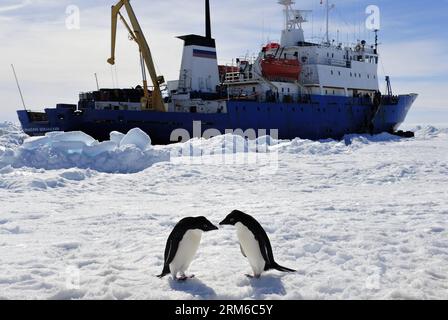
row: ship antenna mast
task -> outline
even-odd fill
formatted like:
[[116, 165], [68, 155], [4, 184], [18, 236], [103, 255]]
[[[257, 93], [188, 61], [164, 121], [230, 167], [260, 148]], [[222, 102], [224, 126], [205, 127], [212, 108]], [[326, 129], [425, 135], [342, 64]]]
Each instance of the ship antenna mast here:
[[377, 54], [378, 54], [378, 31], [380, 30], [376, 29], [374, 30], [375, 34], [375, 49], [374, 53]]
[[285, 6], [284, 12], [285, 14], [285, 30], [289, 30], [291, 26], [290, 25], [290, 17], [291, 7], [294, 2], [293, 0], [279, 0], [278, 3]]
[[[334, 9], [335, 7], [335, 5], [334, 4], [330, 5], [329, 0], [326, 0], [326, 43], [329, 44], [330, 44], [329, 35], [329, 16], [330, 10]], [[322, 1], [324, 0], [321, 0], [321, 5], [322, 3]]]
[[24, 110], [27, 110], [24, 99], [19, 82], [15, 69], [13, 64], [11, 64], [11, 66], [16, 82], [21, 99], [23, 106]]

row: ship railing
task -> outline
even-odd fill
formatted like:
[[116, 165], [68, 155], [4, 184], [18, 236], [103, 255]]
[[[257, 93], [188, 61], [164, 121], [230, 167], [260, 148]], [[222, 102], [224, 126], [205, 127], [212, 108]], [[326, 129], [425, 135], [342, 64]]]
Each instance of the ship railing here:
[[253, 82], [255, 79], [256, 81], [254, 74], [250, 72], [249, 73], [233, 72], [229, 72], [231, 73], [226, 73], [225, 78], [225, 83], [230, 83], [249, 82]]
[[395, 95], [383, 95], [381, 98], [381, 100], [382, 104], [387, 105], [397, 105], [400, 99], [399, 96]]
[[225, 74], [225, 82], [236, 82], [240, 80], [240, 73], [238, 72], [230, 72]]

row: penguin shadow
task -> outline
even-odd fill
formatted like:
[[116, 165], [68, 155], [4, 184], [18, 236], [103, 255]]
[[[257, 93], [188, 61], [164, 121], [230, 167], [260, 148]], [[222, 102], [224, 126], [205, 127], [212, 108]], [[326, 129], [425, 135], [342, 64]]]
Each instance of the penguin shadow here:
[[269, 275], [264, 275], [258, 279], [250, 279], [249, 282], [252, 287], [253, 291], [254, 298], [258, 300], [258, 299], [262, 299], [266, 295], [274, 294], [281, 295], [286, 295], [286, 291], [281, 280], [281, 276]]
[[212, 299], [216, 298], [216, 294], [214, 290], [210, 287], [205, 284], [197, 278], [189, 279], [185, 281], [177, 281], [171, 278], [169, 280], [169, 284], [171, 288], [176, 291], [181, 291], [203, 299]]

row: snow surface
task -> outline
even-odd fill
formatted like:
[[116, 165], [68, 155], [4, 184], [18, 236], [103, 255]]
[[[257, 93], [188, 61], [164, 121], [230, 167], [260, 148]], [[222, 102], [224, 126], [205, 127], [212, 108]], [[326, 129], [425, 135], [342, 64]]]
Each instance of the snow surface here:
[[[169, 146], [151, 146], [149, 137], [138, 129], [126, 134], [112, 133], [110, 141], [100, 143], [81, 133], [53, 133], [45, 137], [28, 139], [15, 124], [2, 123], [0, 129], [0, 298], [41, 299], [406, 299], [448, 299], [448, 129], [417, 127], [415, 139], [400, 139], [387, 134], [372, 136], [351, 135], [340, 141], [311, 142], [306, 140], [278, 141], [263, 136], [255, 146], [237, 137], [228, 135]], [[232, 209], [240, 209], [256, 217], [269, 234], [277, 263], [299, 271], [291, 275], [270, 270], [259, 280], [250, 280], [243, 275], [250, 272], [250, 266], [240, 253], [235, 228], [227, 226], [203, 235], [198, 253], [189, 270], [196, 278], [185, 283], [175, 283], [169, 276], [161, 280], [154, 276], [161, 272], [166, 239], [176, 222], [186, 216], [204, 215], [217, 225]], [[251, 156], [276, 154], [277, 167], [270, 162], [244, 162]], [[177, 161], [184, 151], [192, 151], [198, 161]], [[221, 162], [223, 154], [242, 159], [242, 163]]]

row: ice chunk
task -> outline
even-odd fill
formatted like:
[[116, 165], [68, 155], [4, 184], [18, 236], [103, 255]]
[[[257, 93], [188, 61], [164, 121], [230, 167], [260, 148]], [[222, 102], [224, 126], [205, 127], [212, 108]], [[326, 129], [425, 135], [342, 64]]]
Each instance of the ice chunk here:
[[132, 145], [137, 147], [138, 148], [143, 151], [143, 150], [147, 149], [147, 147], [151, 145], [151, 140], [149, 136], [139, 128], [134, 128], [129, 131], [123, 138], [120, 143], [120, 147], [128, 146]]
[[[11, 149], [2, 147], [0, 151], [0, 168], [10, 166], [14, 168], [23, 167], [41, 168], [48, 170], [73, 168], [92, 169], [102, 172], [115, 173], [133, 173], [141, 171], [158, 162], [170, 160], [169, 153], [164, 149], [150, 148], [151, 140], [149, 136], [139, 129], [132, 129], [126, 135], [116, 132], [111, 133], [111, 140], [100, 143], [91, 137], [81, 132], [52, 132], [43, 137], [28, 138], [23, 145], [15, 149]], [[66, 180], [84, 179], [77, 174], [68, 173], [60, 176]], [[43, 183], [37, 180], [32, 187], [36, 188], [43, 188]], [[46, 182], [46, 187], [52, 187], [52, 183]]]
[[125, 136], [125, 134], [116, 131], [112, 131], [110, 134], [110, 141], [112, 141], [119, 145], [121, 141]]
[[85, 179], [86, 178], [86, 174], [83, 171], [79, 170], [70, 170], [62, 173], [61, 172], [61, 177], [67, 180], [77, 181], [81, 181]]
[[103, 153], [113, 151], [118, 147], [118, 143], [114, 141], [105, 141], [98, 144], [91, 146], [85, 146], [83, 149], [84, 154], [90, 157], [95, 157]]
[[50, 138], [45, 136], [46, 137], [31, 137], [25, 140], [22, 146], [23, 149], [31, 150], [36, 149], [50, 143]]
[[86, 145], [92, 145], [96, 143], [98, 143], [95, 139], [81, 131], [74, 131], [72, 132], [51, 132], [46, 134], [46, 138], [47, 137], [52, 141], [59, 141], [57, 142], [66, 141], [70, 142], [72, 141], [81, 142], [85, 144]]

